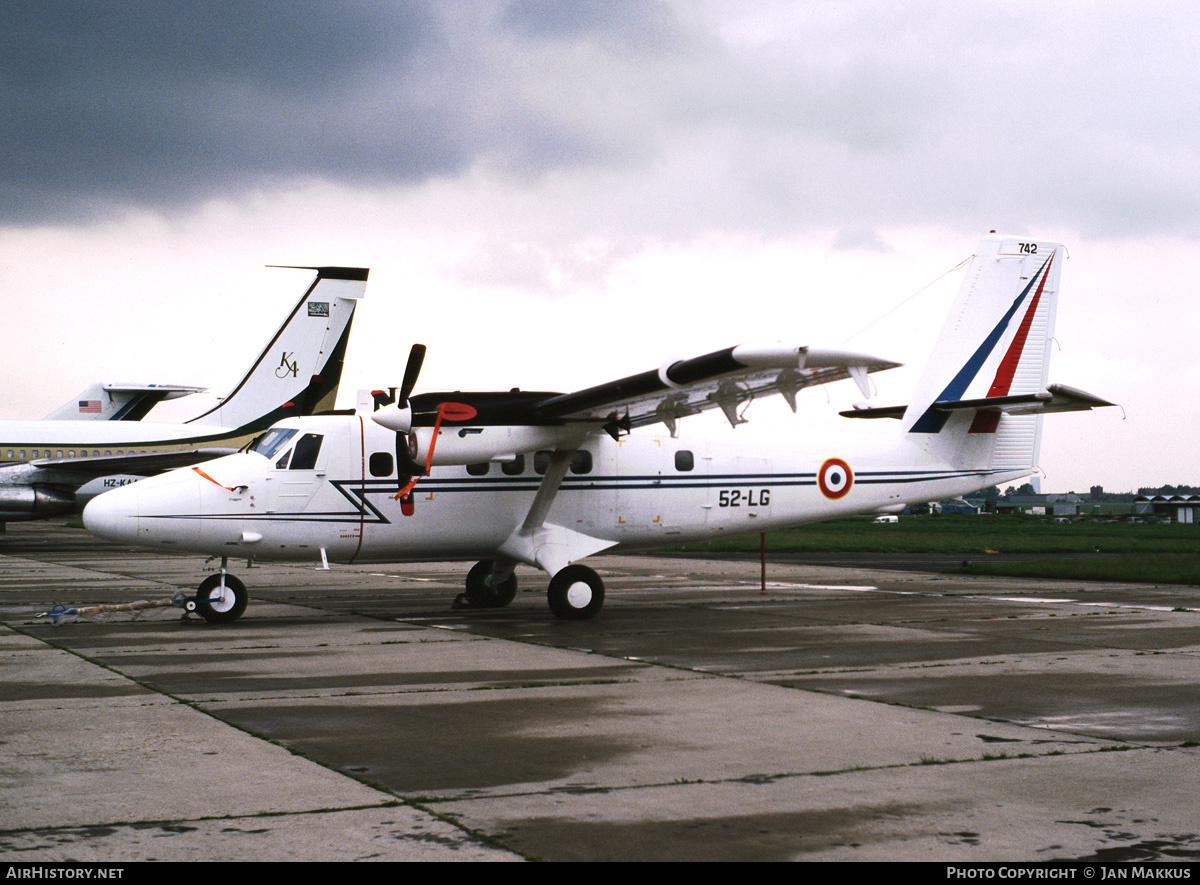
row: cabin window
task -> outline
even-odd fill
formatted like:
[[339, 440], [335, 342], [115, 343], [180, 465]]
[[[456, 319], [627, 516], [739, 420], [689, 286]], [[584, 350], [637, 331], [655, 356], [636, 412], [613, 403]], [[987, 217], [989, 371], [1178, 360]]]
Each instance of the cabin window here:
[[675, 467], [677, 471], [686, 472], [694, 470], [694, 456], [692, 451], [688, 450], [677, 450], [674, 455]]
[[[579, 450], [572, 456], [570, 467], [571, 473], [582, 474], [590, 473], [593, 465], [591, 453], [585, 450]], [[536, 473], [540, 475], [547, 473], [553, 454], [549, 449], [535, 452], [533, 465]]]
[[63, 458], [63, 450], [58, 450], [56, 456], [58, 458]]
[[393, 471], [393, 456], [387, 452], [374, 452], [370, 457], [368, 466], [372, 476], [379, 477], [383, 477], [390, 476]]
[[313, 434], [304, 434], [294, 448], [292, 460], [290, 470], [314, 469], [323, 439], [323, 435]]
[[70, 458], [74, 458], [76, 454], [74, 450], [69, 450], [68, 453], [68, 457]]
[[525, 455], [519, 454], [511, 461], [500, 462], [502, 471], [505, 475], [514, 476], [522, 474], [525, 469]]
[[20, 455], [18, 456], [22, 459], [26, 459], [26, 450], [20, 450]]
[[467, 473], [472, 476], [483, 476], [488, 474], [490, 467], [490, 462], [480, 462], [482, 463], [468, 464], [466, 468]]
[[14, 457], [14, 451], [12, 450], [8, 450], [7, 453], [7, 458], [9, 459], [13, 459]]

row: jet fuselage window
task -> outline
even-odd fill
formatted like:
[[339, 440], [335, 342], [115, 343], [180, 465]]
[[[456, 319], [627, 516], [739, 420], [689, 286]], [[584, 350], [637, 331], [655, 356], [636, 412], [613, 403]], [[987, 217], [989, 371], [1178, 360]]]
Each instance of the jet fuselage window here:
[[387, 452], [376, 452], [371, 454], [368, 464], [371, 475], [377, 477], [383, 477], [390, 476], [393, 471], [393, 456]]
[[490, 466], [490, 462], [480, 462], [482, 463], [468, 464], [466, 468], [467, 473], [472, 476], [484, 476], [489, 472]]
[[297, 443], [294, 449], [290, 467], [291, 470], [314, 469], [323, 439], [323, 435], [313, 434], [304, 434]]
[[540, 450], [535, 452], [533, 461], [534, 471], [539, 475], [543, 475], [547, 472], [551, 459], [553, 453], [548, 450]]
[[692, 451], [688, 450], [677, 450], [674, 456], [675, 466], [676, 470], [683, 472], [692, 471], [694, 468], [694, 456]]
[[593, 467], [593, 461], [591, 453], [587, 450], [581, 449], [576, 452], [572, 458], [570, 466], [571, 472], [577, 474], [586, 474], [591, 472]]
[[281, 448], [297, 434], [298, 430], [283, 428], [271, 428], [251, 443], [248, 450], [261, 454], [271, 460]]
[[519, 453], [514, 460], [501, 462], [501, 467], [502, 471], [505, 475], [514, 476], [522, 474], [525, 469], [525, 456]]

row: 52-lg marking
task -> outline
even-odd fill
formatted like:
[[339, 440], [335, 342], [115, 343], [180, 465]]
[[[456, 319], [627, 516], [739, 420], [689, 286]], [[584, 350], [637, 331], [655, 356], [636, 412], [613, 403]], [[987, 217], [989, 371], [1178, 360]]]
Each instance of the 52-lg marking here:
[[745, 506], [749, 507], [768, 506], [770, 501], [770, 488], [760, 489], [723, 489], [719, 491], [718, 503], [720, 507], [738, 507]]

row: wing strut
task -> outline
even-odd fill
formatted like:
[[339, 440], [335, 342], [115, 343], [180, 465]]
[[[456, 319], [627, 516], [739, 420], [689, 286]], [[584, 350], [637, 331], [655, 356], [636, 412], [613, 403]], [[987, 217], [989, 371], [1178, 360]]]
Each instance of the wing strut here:
[[538, 567], [553, 575], [572, 562], [611, 546], [616, 542], [598, 539], [545, 521], [575, 454], [580, 448], [576, 446], [556, 449], [524, 521], [499, 548], [499, 553], [513, 560]]

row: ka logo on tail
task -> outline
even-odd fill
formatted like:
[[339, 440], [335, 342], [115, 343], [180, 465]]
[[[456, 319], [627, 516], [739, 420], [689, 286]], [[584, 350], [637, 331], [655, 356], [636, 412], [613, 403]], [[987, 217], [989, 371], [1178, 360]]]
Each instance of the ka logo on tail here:
[[[298, 365], [294, 358], [294, 353], [283, 352], [281, 358], [281, 363], [276, 369], [275, 373], [278, 378], [297, 377], [298, 373]], [[288, 360], [291, 356], [291, 361]]]

